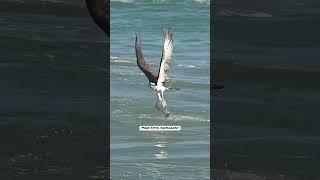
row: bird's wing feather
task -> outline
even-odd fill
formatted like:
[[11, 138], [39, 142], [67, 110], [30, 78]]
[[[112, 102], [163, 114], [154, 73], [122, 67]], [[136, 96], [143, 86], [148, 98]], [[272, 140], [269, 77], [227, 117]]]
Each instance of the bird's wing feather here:
[[163, 86], [168, 87], [169, 75], [169, 67], [172, 57], [173, 44], [172, 33], [171, 34], [170, 29], [169, 27], [164, 29], [164, 41], [162, 53], [162, 56], [159, 69], [159, 74], [158, 78], [157, 85], [165, 85]]
[[149, 81], [155, 84], [157, 83], [158, 76], [157, 72], [156, 72], [145, 62], [144, 57], [142, 53], [141, 42], [140, 36], [138, 35], [136, 35], [135, 45], [135, 49], [137, 61], [138, 66], [143, 73], [145, 74]]

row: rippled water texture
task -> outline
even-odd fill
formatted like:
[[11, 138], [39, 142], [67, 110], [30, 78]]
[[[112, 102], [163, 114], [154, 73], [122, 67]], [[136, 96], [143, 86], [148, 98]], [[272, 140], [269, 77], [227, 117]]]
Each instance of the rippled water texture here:
[[[209, 1], [194, 1], [190, 0], [180, 1], [129, 1], [111, 1], [111, 173], [112, 179], [209, 179], [209, 156], [210, 152], [209, 145], [210, 108], [209, 99], [209, 36]], [[162, 29], [165, 25], [170, 25], [173, 33], [174, 44], [173, 59], [170, 70], [170, 75], [172, 87], [181, 89], [166, 93], [166, 100], [172, 115], [167, 119], [154, 106], [158, 99], [148, 86], [148, 80], [138, 68], [136, 63], [134, 47], [135, 33], [141, 33], [143, 51], [146, 61], [157, 70], [160, 61], [163, 39]], [[180, 132], [138, 132], [138, 125], [180, 125], [182, 129]]]

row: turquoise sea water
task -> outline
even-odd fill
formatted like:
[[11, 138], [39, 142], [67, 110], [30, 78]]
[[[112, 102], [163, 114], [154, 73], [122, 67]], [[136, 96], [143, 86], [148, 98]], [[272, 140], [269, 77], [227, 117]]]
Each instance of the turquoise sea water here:
[[[209, 162], [210, 153], [209, 142], [210, 136], [209, 128], [210, 124], [209, 79], [210, 70], [209, 61], [210, 50], [209, 1], [194, 1], [190, 0], [176, 1], [129, 1], [117, 0], [119, 1], [111, 1], [111, 37], [110, 46], [111, 60], [110, 64], [111, 72], [111, 120], [110, 124], [111, 130], [111, 179], [209, 179]], [[170, 75], [172, 86], [181, 90], [166, 93], [166, 99], [172, 115], [169, 119], [165, 119], [163, 114], [155, 109], [156, 97], [148, 85], [147, 77], [137, 68], [134, 49], [135, 33], [140, 33], [142, 40], [142, 48], [146, 61], [157, 70], [160, 60], [163, 41], [162, 29], [166, 24], [172, 27], [174, 43], [173, 60], [170, 68]], [[180, 125], [182, 129], [180, 132], [139, 132], [138, 125]]]

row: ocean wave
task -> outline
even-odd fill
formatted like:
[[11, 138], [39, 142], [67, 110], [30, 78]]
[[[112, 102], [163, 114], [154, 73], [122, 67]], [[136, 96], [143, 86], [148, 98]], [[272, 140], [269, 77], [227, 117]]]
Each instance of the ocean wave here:
[[133, 0], [111, 0], [111, 2], [116, 2], [127, 3], [131, 3], [135, 1]]
[[[191, 0], [193, 2], [203, 4], [209, 5], [210, 4], [210, 0]], [[174, 2], [176, 1], [171, 0], [153, 0], [153, 2], [171, 2], [169, 1]], [[186, 1], [183, 1], [187, 3], [191, 1], [189, 0], [185, 0]]]
[[197, 116], [185, 115], [175, 115], [175, 118], [182, 121], [195, 121], [206, 122], [210, 122], [210, 120], [208, 119], [202, 118]]
[[[203, 4], [208, 5], [210, 4], [210, 0], [184, 0], [186, 1], [182, 1], [187, 3], [191, 1], [192, 2]], [[131, 3], [138, 2], [137, 0], [111, 0], [111, 2], [127, 3]], [[158, 3], [163, 3], [174, 2], [176, 1], [170, 0], [154, 0], [151, 2]], [[140, 2], [150, 2], [150, 0], [145, 0], [147, 1], [140, 0]]]
[[178, 67], [183, 67], [190, 68], [194, 68], [198, 66], [191, 65], [179, 64], [178, 64]]
[[[171, 122], [191, 121], [206, 122], [210, 122], [210, 120], [205, 118], [199, 117], [200, 116], [188, 115], [174, 114], [169, 117], [168, 118], [167, 120]], [[157, 121], [163, 120], [163, 115], [159, 113], [158, 117], [152, 114], [140, 114], [138, 115], [138, 119], [142, 119], [146, 120], [146, 119], [150, 120]], [[172, 113], [174, 113], [173, 111]], [[166, 120], [165, 122], [167, 122]], [[159, 121], [158, 123], [160, 123]]]
[[210, 0], [193, 0], [193, 1], [201, 4], [205, 4], [209, 5], [210, 4]]
[[120, 59], [118, 60], [112, 60], [112, 62], [117, 63], [125, 63], [134, 64], [134, 62], [128, 60], [124, 60]]
[[122, 63], [127, 64], [135, 64], [135, 60], [121, 57], [115, 56], [111, 56], [110, 58], [112, 63], [119, 64], [124, 64]]
[[[208, 119], [203, 118], [198, 116], [186, 115], [178, 115], [180, 114], [174, 115], [174, 114], [168, 118], [168, 121], [174, 122], [191, 121], [206, 122], [210, 122], [210, 120]], [[155, 119], [155, 117], [149, 116], [151, 117], [147, 116], [143, 116], [143, 118], [146, 118]], [[162, 116], [160, 116], [156, 119], [162, 120], [163, 119]]]
[[111, 61], [113, 59], [119, 59], [119, 57], [114, 56], [110, 56]]
[[216, 15], [221, 16], [234, 16], [247, 17], [264, 18], [268, 18], [272, 17], [272, 15], [268, 13], [256, 11], [254, 10], [238, 9], [233, 9], [229, 8], [231, 9], [222, 9], [217, 11]]
[[[131, 67], [134, 66], [138, 66], [136, 65], [136, 61], [135, 59], [125, 58], [114, 56], [109, 59], [111, 59], [111, 63], [113, 63], [119, 66], [123, 66], [122, 65]], [[148, 59], [146, 60], [147, 62], [152, 68], [157, 69], [158, 69], [158, 61], [157, 63], [153, 63], [159, 60]]]

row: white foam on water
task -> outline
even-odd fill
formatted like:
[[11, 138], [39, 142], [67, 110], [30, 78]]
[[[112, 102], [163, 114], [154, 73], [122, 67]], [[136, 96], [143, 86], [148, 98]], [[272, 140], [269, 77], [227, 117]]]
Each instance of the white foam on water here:
[[[196, 3], [204, 4], [209, 5], [210, 4], [210, 0], [191, 0], [192, 1]], [[158, 3], [164, 3], [171, 2], [175, 2], [175, 0], [153, 0], [153, 2]], [[190, 0], [188, 0], [184, 1], [186, 2], [190, 2]]]
[[210, 122], [210, 121], [209, 119], [205, 119], [197, 116], [185, 115], [175, 115], [171, 118], [173, 118], [173, 120], [186, 121], [195, 121], [206, 122]]
[[178, 64], [178, 67], [182, 67], [191, 68], [195, 68], [197, 66], [192, 65]]
[[119, 57], [113, 56], [109, 57], [112, 59], [119, 59]]
[[209, 5], [210, 4], [210, 0], [193, 0], [193, 1], [198, 3], [205, 4]]
[[112, 62], [119, 63], [133, 63], [133, 62], [128, 60], [124, 60], [118, 59], [120, 60], [112, 60]]
[[[186, 0], [183, 2], [193, 2], [202, 4], [206, 5], [210, 5], [210, 0]], [[134, 3], [138, 1], [134, 0], [111, 0], [111, 2], [126, 3]], [[175, 2], [175, 0], [153, 0], [152, 2], [155, 3], [164, 3]], [[151, 0], [149, 1], [151, 2]], [[148, 2], [147, 0], [146, 2]]]

